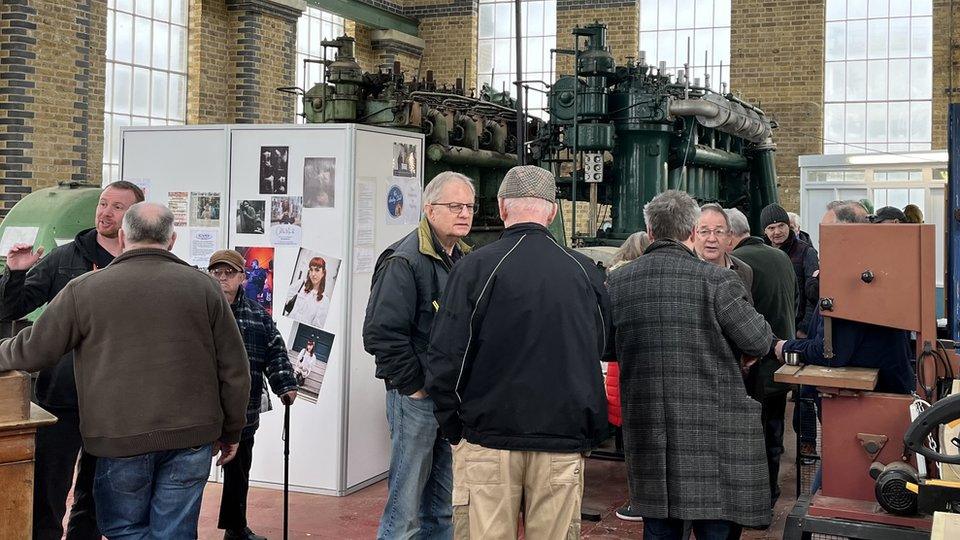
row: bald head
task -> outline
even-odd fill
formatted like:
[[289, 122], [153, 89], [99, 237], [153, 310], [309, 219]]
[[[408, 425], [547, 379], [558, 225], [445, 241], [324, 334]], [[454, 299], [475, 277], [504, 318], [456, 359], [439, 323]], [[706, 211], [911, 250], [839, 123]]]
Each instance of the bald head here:
[[171, 249], [176, 237], [173, 226], [174, 218], [173, 214], [165, 205], [149, 202], [139, 202], [129, 207], [124, 216], [120, 233], [120, 240], [123, 251], [140, 248], [152, 248]]

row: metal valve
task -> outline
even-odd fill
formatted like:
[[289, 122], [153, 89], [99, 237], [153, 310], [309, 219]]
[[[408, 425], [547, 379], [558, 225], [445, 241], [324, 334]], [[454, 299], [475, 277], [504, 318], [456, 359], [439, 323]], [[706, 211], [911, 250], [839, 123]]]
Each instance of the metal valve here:
[[865, 270], [861, 275], [861, 279], [863, 282], [868, 284], [872, 282], [875, 278], [874, 274], [869, 270]]

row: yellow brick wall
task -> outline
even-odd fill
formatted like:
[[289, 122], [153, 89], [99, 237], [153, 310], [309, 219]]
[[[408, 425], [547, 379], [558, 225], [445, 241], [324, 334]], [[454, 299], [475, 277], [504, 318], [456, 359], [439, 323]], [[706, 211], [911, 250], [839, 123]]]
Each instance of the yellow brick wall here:
[[[960, 5], [955, 5], [951, 15], [951, 0], [933, 0], [933, 54], [932, 63], [933, 67], [932, 140], [932, 149], [947, 149], [948, 105], [960, 101], [960, 93], [950, 93], [951, 71], [953, 72], [952, 83], [954, 87], [960, 87], [960, 73], [953, 66], [960, 64], [960, 52], [955, 44], [960, 43], [960, 33], [957, 28], [960, 24]], [[951, 18], [954, 23], [952, 28], [950, 24]]]
[[224, 0], [192, 0], [190, 3], [188, 36], [188, 73], [187, 124], [227, 123], [232, 120], [229, 112], [228, 83], [235, 75], [229, 64], [230, 50], [228, 36], [235, 37], [228, 25], [230, 20]]
[[[440, 16], [421, 19], [419, 28], [421, 37], [426, 43], [423, 54], [422, 72], [425, 76], [426, 70], [433, 70], [435, 80], [442, 84], [451, 84], [459, 77], [464, 77], [464, 63], [466, 59], [466, 74], [465, 87], [469, 89], [475, 87], [477, 74], [477, 15], [466, 16]], [[429, 0], [409, 0], [413, 2], [423, 2]]]
[[[571, 33], [574, 28], [598, 21], [607, 25], [607, 44], [617, 64], [622, 65], [626, 63], [628, 57], [636, 58], [638, 51], [638, 9], [636, 5], [624, 7], [611, 7], [587, 8], [557, 11], [557, 48], [574, 49], [573, 37]], [[556, 62], [556, 72], [560, 74], [568, 74], [572, 72], [573, 58], [568, 55], [558, 55]]]

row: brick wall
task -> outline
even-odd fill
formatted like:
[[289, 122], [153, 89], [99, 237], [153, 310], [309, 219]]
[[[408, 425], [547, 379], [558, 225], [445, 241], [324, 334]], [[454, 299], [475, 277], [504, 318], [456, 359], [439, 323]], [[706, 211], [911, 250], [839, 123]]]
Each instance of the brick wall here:
[[355, 55], [358, 63], [364, 71], [372, 72], [376, 70], [378, 61], [377, 54], [374, 50], [371, 41], [371, 35], [372, 29], [362, 24], [352, 21], [344, 20], [344, 33], [349, 36], [354, 37], [356, 42], [355, 47]]
[[773, 138], [777, 145], [776, 164], [782, 204], [789, 211], [799, 211], [799, 176], [798, 155], [822, 153], [824, 20], [824, 0], [801, 2], [790, 0], [733, 0], [731, 23], [731, 88], [745, 99], [761, 106], [767, 115], [777, 120], [782, 127], [774, 132]]
[[231, 118], [228, 89], [229, 83], [233, 76], [233, 72], [230, 66], [230, 48], [227, 35], [233, 35], [228, 26], [229, 19], [225, 0], [192, 0], [190, 3], [188, 36], [188, 73], [187, 124], [222, 123], [229, 123]]
[[60, 181], [100, 181], [103, 134], [103, 94], [106, 6], [105, 0], [82, 0], [67, 3], [43, 0], [3, 0], [0, 4], [0, 202], [0, 216], [4, 216], [15, 203], [32, 190], [55, 185]]
[[[957, 47], [960, 42], [960, 5], [955, 5], [951, 14], [951, 0], [933, 0], [933, 53], [932, 64], [933, 68], [932, 139], [932, 149], [947, 149], [948, 105], [960, 101], [960, 91], [951, 92], [950, 86], [960, 87], [960, 73], [953, 68], [960, 63], [960, 51]], [[954, 26], [949, 25], [952, 19]], [[951, 71], [953, 75], [951, 82]]]
[[456, 79], [464, 77], [464, 64], [466, 60], [466, 76], [464, 84], [467, 89], [475, 87], [477, 75], [477, 17], [478, 13], [477, 0], [406, 0], [404, 4], [404, 15], [419, 19], [420, 37], [426, 42], [423, 54], [421, 71], [425, 76], [426, 70], [433, 70], [435, 79], [438, 83], [452, 85]]

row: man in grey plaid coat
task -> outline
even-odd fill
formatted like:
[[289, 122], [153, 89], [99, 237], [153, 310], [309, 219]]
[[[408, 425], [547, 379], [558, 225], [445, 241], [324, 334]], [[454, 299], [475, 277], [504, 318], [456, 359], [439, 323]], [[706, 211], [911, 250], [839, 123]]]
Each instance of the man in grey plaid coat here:
[[613, 321], [616, 331], [616, 356], [619, 360], [625, 454], [633, 506], [644, 518], [644, 539], [680, 538], [685, 521], [690, 521], [698, 539], [738, 538], [741, 526], [765, 527], [771, 520], [767, 467], [759, 404], [747, 395], [741, 373], [740, 355], [763, 357], [775, 343], [769, 324], [750, 306], [745, 289], [734, 271], [700, 261], [693, 252], [693, 237], [700, 212], [694, 200], [684, 192], [667, 191], [654, 198], [644, 209], [647, 231], [654, 241], [643, 256], [611, 275], [608, 284], [613, 305]]

